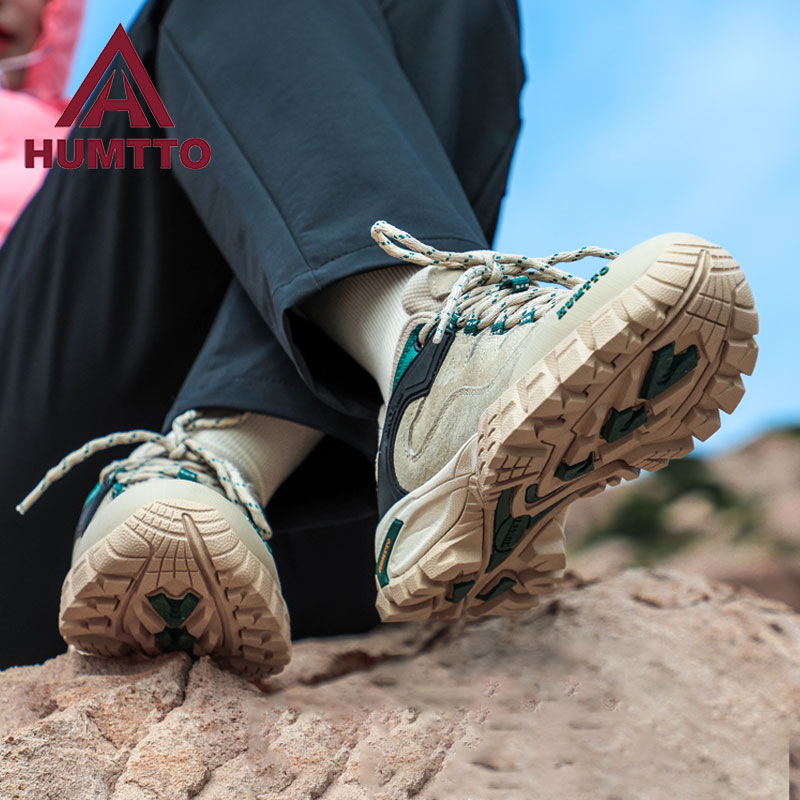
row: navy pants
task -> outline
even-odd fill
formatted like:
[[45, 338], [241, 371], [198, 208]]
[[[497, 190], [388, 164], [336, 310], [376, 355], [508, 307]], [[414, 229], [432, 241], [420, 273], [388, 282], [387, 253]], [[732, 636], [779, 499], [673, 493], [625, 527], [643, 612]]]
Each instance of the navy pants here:
[[486, 247], [493, 235], [519, 126], [519, 94], [523, 80], [516, 0], [269, 0], [223, 4], [209, 0], [152, 0], [131, 29], [131, 38], [177, 127], [164, 131], [129, 130], [126, 113], [106, 112], [100, 129], [77, 130], [72, 136], [203, 138], [211, 145], [212, 161], [204, 169], [161, 169], [157, 154], [147, 155], [143, 169], [53, 169], [0, 251], [0, 667], [40, 661], [65, 649], [56, 629], [58, 600], [79, 508], [105, 461], [98, 456], [56, 484], [23, 519], [12, 508], [63, 455], [89, 438], [135, 427], [167, 430], [175, 415], [189, 408], [222, 407], [267, 413], [316, 428], [329, 435], [272, 499], [266, 512], [275, 532], [273, 545], [296, 637], [362, 632], [375, 624], [372, 538], [377, 519], [373, 474], [379, 394], [372, 378], [294, 309], [322, 288], [345, 277], [391, 263], [369, 237], [369, 225], [381, 217], [438, 246], [458, 250]]

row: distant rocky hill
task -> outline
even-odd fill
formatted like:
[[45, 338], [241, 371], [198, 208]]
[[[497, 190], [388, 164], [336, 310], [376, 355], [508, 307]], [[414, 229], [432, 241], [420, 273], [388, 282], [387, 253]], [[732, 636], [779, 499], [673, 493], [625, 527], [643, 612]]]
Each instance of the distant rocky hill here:
[[689, 458], [674, 462], [662, 471], [574, 504], [568, 519], [569, 564], [585, 577], [608, 575], [629, 566], [668, 565], [686, 572], [700, 573], [712, 579], [738, 584], [785, 602], [800, 612], [800, 427], [770, 432], [740, 449], [713, 459]]

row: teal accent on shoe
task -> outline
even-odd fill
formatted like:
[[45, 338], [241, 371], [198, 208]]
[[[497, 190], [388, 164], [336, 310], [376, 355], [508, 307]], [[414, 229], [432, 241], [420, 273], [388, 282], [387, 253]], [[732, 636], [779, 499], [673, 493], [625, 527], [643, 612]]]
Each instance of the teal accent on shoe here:
[[404, 523], [396, 518], [391, 524], [380, 550], [380, 555], [376, 567], [376, 574], [381, 587], [386, 586], [389, 582], [388, 573], [387, 575], [389, 558], [398, 535]]
[[591, 453], [586, 459], [573, 465], [569, 465], [562, 461], [557, 468], [555, 472], [555, 477], [565, 482], [573, 480], [594, 470], [593, 458], [595, 454]]
[[515, 293], [527, 290], [530, 285], [530, 281], [527, 275], [521, 275], [508, 278], [501, 282], [499, 286], [500, 289], [510, 289]]
[[451, 596], [444, 598], [448, 601], [455, 604], [461, 601], [468, 593], [475, 584], [474, 580], [465, 581], [453, 584]]
[[[551, 504], [535, 515], [524, 515], [517, 517], [511, 515], [510, 506], [514, 488], [510, 488], [502, 491], [495, 510], [493, 527], [494, 533], [492, 545], [492, 550], [486, 572], [490, 572], [506, 559], [520, 541], [534, 525], [560, 503], [560, 500]], [[536, 484], [526, 489], [526, 501], [529, 503], [536, 500], [544, 500], [555, 492], [551, 492], [543, 498], [536, 497]], [[533, 497], [530, 496], [533, 489]]]
[[181, 599], [170, 598], [163, 593], [148, 597], [148, 601], [158, 614], [170, 628], [177, 628], [184, 624], [198, 604], [200, 598], [189, 592]]
[[104, 486], [102, 481], [96, 484], [91, 491], [84, 502], [84, 506], [89, 505], [97, 496]]
[[400, 355], [393, 381], [393, 390], [408, 367], [416, 357], [419, 351], [417, 344], [418, 334], [425, 325], [421, 324], [412, 331], [407, 340]]
[[178, 472], [176, 476], [177, 479], [188, 480], [195, 482], [197, 482], [197, 474], [194, 472], [184, 467], [181, 467]]
[[504, 327], [506, 319], [505, 316], [494, 322], [491, 326], [490, 330], [492, 334], [499, 335], [504, 333], [505, 331]]
[[653, 399], [665, 391], [697, 367], [698, 361], [697, 347], [691, 344], [683, 353], [675, 354], [675, 343], [673, 342], [654, 352], [652, 361], [644, 380], [640, 394], [643, 399]]
[[511, 589], [516, 584], [515, 580], [508, 577], [502, 577], [495, 586], [483, 594], [476, 595], [479, 600], [487, 601], [493, 599]]
[[153, 636], [156, 644], [161, 651], [165, 653], [180, 651], [184, 651], [191, 652], [196, 639], [183, 628], [176, 629], [168, 627]]
[[633, 432], [647, 421], [647, 414], [643, 405], [638, 407], [631, 407], [618, 412], [615, 408], [612, 408], [610, 413], [600, 432], [603, 439], [610, 443], [614, 442]]
[[113, 500], [122, 493], [124, 492], [126, 487], [122, 484], [115, 481], [111, 488], [111, 496]]

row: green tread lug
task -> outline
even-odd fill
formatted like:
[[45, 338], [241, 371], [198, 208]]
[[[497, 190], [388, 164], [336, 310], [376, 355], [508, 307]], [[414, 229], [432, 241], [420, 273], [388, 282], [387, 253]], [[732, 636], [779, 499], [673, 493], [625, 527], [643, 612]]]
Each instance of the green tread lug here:
[[487, 573], [493, 570], [509, 556], [510, 552], [501, 552], [493, 550], [490, 557], [486, 570]]
[[630, 407], [620, 411], [614, 408], [612, 408], [607, 419], [600, 432], [603, 439], [608, 442], [612, 443], [631, 433], [642, 425], [647, 421], [647, 414], [643, 405], [636, 407]]
[[[502, 491], [498, 499], [494, 514], [492, 551], [485, 572], [490, 572], [494, 569], [508, 557], [523, 537], [531, 530], [534, 525], [560, 503], [560, 500], [551, 504], [535, 515], [523, 515], [516, 517], [511, 515], [511, 499], [515, 488], [510, 488]], [[538, 498], [536, 491], [537, 487], [535, 484], [526, 488], [526, 500], [529, 504], [537, 499], [542, 500], [546, 498]]]
[[493, 547], [487, 571], [491, 571], [508, 556], [515, 546], [529, 529], [532, 523], [531, 515], [524, 515], [517, 517], [511, 516], [511, 499], [514, 489], [510, 488], [502, 491], [498, 500], [494, 517], [494, 528]]
[[562, 461], [556, 469], [555, 476], [563, 482], [567, 482], [575, 479], [594, 470], [594, 455], [592, 452], [586, 459], [575, 464], [570, 465]]
[[483, 594], [477, 595], [477, 598], [483, 601], [488, 601], [493, 599], [511, 589], [516, 583], [514, 579], [506, 577], [502, 577], [493, 587]]
[[649, 400], [653, 399], [668, 389], [697, 367], [698, 363], [698, 353], [696, 345], [691, 345], [681, 353], [675, 355], [675, 343], [673, 342], [655, 351], [649, 368], [643, 382], [640, 395], [644, 399]]
[[445, 598], [448, 601], [455, 604], [461, 601], [468, 593], [475, 584], [474, 580], [465, 581], [453, 584], [451, 596]]
[[167, 625], [170, 628], [178, 628], [185, 623], [198, 604], [200, 598], [189, 592], [183, 597], [179, 599], [167, 597], [163, 592], [156, 595], [148, 597], [150, 604]]
[[191, 651], [195, 641], [195, 637], [190, 634], [183, 628], [168, 627], [154, 636], [156, 644], [162, 652]]

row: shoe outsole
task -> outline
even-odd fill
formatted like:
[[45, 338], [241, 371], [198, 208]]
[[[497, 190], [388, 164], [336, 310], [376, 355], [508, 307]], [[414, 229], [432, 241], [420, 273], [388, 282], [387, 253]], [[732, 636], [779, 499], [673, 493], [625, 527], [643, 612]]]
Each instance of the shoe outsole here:
[[606, 487], [637, 476], [640, 470], [656, 471], [693, 450], [693, 437], [705, 441], [720, 426], [719, 409], [731, 414], [745, 392], [740, 375], [752, 373], [758, 351], [753, 337], [759, 327], [751, 293], [738, 264], [722, 248], [699, 240], [669, 247], [634, 284], [575, 329], [559, 345], [484, 411], [477, 432], [439, 475], [439, 487], [453, 481], [455, 460], [472, 468], [457, 513], [447, 511], [448, 529], [400, 575], [389, 574], [385, 565], [404, 520], [436, 490], [436, 476], [406, 501], [401, 501], [381, 520], [377, 608], [384, 621], [518, 613], [537, 605], [540, 598], [554, 590], [566, 564], [563, 524], [567, 506], [575, 499], [599, 493]]
[[144, 504], [79, 558], [67, 575], [62, 590], [59, 627], [64, 640], [82, 652], [105, 656], [120, 656], [137, 651], [152, 655], [183, 649], [197, 656], [208, 654], [242, 677], [261, 677], [279, 672], [289, 662], [291, 650], [288, 613], [279, 589], [266, 567], [243, 543], [224, 518], [214, 507], [183, 499], [163, 499]]

